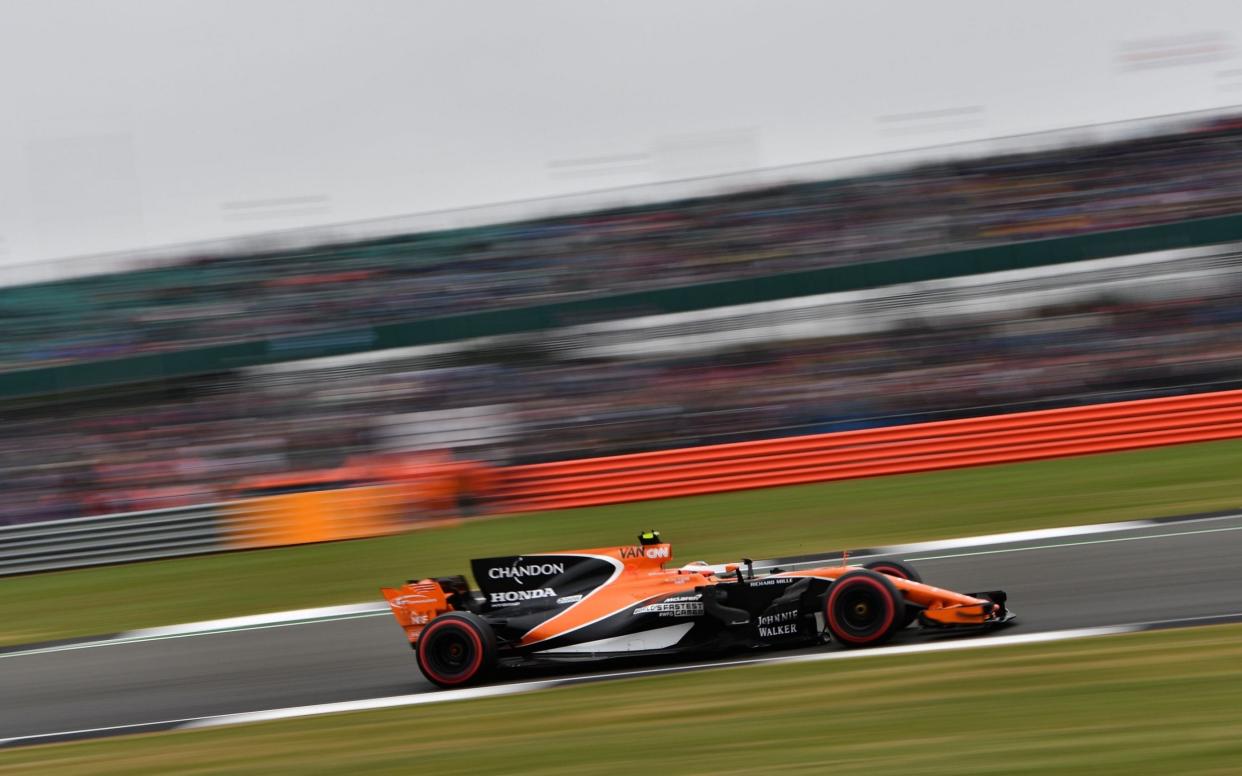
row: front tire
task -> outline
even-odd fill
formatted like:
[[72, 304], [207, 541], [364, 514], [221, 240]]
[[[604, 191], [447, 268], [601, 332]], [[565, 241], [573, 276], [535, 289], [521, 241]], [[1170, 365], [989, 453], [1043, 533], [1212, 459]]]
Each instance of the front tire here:
[[859, 569], [848, 572], [835, 580], [829, 588], [825, 601], [826, 628], [832, 640], [847, 648], [874, 646], [888, 641], [904, 624], [905, 600], [886, 575], [872, 570]]
[[420, 632], [416, 647], [416, 659], [420, 670], [429, 681], [443, 688], [459, 687], [477, 683], [489, 675], [497, 663], [497, 644], [495, 634], [490, 625], [477, 615], [469, 612], [451, 612], [435, 618]]
[[[923, 582], [921, 576], [913, 566], [900, 560], [888, 558], [883, 558], [864, 564], [863, 568], [868, 569], [893, 577], [919, 583]], [[902, 618], [901, 630], [905, 628], [917, 619], [922, 608], [907, 602]]]

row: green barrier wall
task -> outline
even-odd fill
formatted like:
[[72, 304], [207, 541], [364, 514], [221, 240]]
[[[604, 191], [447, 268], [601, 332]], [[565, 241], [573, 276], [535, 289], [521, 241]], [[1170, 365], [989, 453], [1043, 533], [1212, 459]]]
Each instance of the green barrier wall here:
[[41, 395], [229, 370], [240, 367], [387, 348], [414, 346], [660, 313], [682, 312], [794, 297], [1147, 252], [1242, 241], [1242, 214], [1170, 224], [1020, 243], [783, 274], [592, 298], [576, 301], [431, 318], [345, 331], [336, 331], [11, 372], [0, 374], [0, 398]]

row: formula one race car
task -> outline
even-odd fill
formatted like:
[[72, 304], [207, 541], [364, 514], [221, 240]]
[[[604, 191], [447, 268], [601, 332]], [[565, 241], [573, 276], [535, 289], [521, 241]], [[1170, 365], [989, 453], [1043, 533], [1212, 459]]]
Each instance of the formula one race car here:
[[399, 624], [404, 628], [423, 674], [440, 687], [457, 687], [485, 680], [498, 665], [586, 661], [641, 655], [691, 655], [749, 648], [805, 646], [831, 640], [846, 648], [879, 645], [916, 621], [924, 628], [977, 630], [995, 627], [1012, 620], [1003, 591], [961, 594], [924, 584], [915, 570], [901, 561], [882, 559], [859, 566], [841, 564], [801, 570], [769, 569], [757, 575], [752, 561], [713, 567], [701, 561], [677, 568], [665, 568], [673, 553], [657, 532], [644, 532], [638, 545], [475, 560], [471, 569], [481, 591], [472, 591], [463, 575], [411, 581], [400, 588], [382, 590]]

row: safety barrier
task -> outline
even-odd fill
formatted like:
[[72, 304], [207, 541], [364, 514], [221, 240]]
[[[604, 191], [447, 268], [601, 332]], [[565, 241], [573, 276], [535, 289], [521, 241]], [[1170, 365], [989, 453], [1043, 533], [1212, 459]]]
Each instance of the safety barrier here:
[[228, 504], [203, 505], [43, 522], [0, 527], [0, 576], [212, 552], [225, 548], [228, 535], [246, 530], [232, 521]]
[[241, 498], [220, 503], [31, 523], [0, 527], [0, 576], [218, 552], [383, 536], [455, 518], [462, 496], [474, 501], [493, 488], [493, 469], [471, 461], [408, 461], [403, 465], [390, 462], [387, 468], [354, 466], [349, 472], [370, 482], [342, 487], [339, 479], [313, 483], [313, 489], [299, 489], [296, 475], [282, 477], [295, 490], [264, 495], [247, 495], [256, 481], [238, 489]]
[[408, 502], [394, 485], [377, 485], [335, 490], [264, 497], [229, 502], [50, 521], [0, 527], [0, 576], [113, 564], [233, 550], [379, 536], [413, 528]]
[[777, 486], [1049, 458], [1242, 437], [1242, 390], [1208, 393], [843, 432], [505, 468], [499, 497], [510, 511], [529, 511], [598, 505]]

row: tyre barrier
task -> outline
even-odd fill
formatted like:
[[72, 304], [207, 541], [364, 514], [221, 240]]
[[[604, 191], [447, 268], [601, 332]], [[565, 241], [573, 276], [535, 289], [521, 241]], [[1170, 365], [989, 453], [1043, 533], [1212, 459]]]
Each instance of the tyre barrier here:
[[507, 511], [521, 512], [590, 506], [711, 493], [1090, 454], [1242, 437], [1242, 389], [870, 429], [503, 468], [497, 498]]

